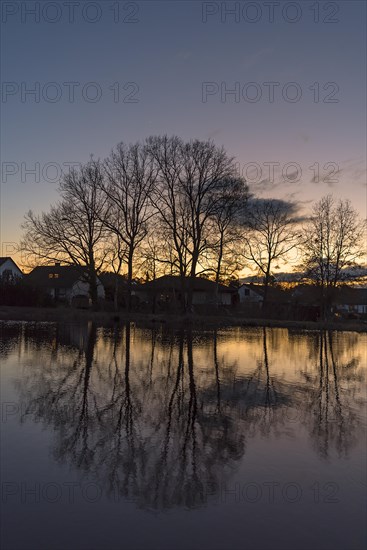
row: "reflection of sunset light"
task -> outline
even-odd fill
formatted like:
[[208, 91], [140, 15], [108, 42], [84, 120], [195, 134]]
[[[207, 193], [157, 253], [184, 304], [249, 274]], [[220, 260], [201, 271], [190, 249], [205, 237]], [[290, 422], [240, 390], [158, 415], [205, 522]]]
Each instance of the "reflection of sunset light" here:
[[262, 328], [234, 328], [206, 331], [187, 330], [174, 332], [143, 329], [134, 326], [99, 328], [90, 323], [78, 325], [5, 325], [6, 345], [1, 348], [5, 373], [18, 371], [14, 386], [25, 411], [23, 420], [39, 422], [53, 433], [53, 453], [56, 458], [96, 477], [107, 492], [118, 486], [122, 497], [134, 498], [139, 507], [159, 509], [180, 506], [203, 506], [200, 488], [206, 482], [224, 483], [251, 457], [266, 463], [270, 451], [272, 464], [282, 464], [284, 455], [302, 452], [302, 460], [312, 464], [317, 460], [326, 461], [358, 453], [362, 440], [365, 366], [364, 353], [367, 337], [366, 333], [303, 331]]

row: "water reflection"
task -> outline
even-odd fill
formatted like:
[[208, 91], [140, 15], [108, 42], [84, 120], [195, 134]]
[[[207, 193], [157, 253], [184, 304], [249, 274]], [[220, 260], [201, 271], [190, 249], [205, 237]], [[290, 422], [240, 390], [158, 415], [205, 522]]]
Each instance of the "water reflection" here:
[[309, 428], [314, 447], [322, 459], [328, 459], [332, 449], [336, 450], [338, 455], [347, 457], [350, 449], [355, 444], [358, 431], [359, 419], [357, 411], [358, 406], [363, 407], [363, 399], [359, 397], [356, 390], [363, 382], [363, 371], [359, 366], [359, 360], [351, 354], [343, 360], [339, 359], [337, 350], [334, 344], [335, 335], [331, 332], [321, 332], [316, 335], [313, 348], [316, 367], [312, 373], [302, 372], [307, 390], [305, 394], [305, 411], [307, 415], [306, 422]]
[[20, 399], [25, 405], [22, 421], [39, 421], [50, 427], [56, 435], [53, 445], [53, 457], [62, 463], [71, 464], [88, 479], [97, 480], [109, 496], [133, 499], [141, 507], [160, 510], [178, 506], [191, 508], [202, 505], [232, 475], [255, 437], [293, 437], [302, 426], [306, 429], [313, 447], [322, 459], [328, 459], [335, 450], [339, 456], [346, 456], [360, 435], [362, 398], [360, 392], [363, 381], [359, 347], [352, 344], [357, 335], [343, 336], [327, 332], [299, 334], [265, 328], [235, 333], [215, 331], [200, 334], [187, 328], [177, 333], [137, 329], [133, 326], [98, 329], [91, 323], [85, 326], [59, 325], [3, 325], [0, 353], [7, 355], [20, 347], [27, 356], [26, 366], [16, 384]]

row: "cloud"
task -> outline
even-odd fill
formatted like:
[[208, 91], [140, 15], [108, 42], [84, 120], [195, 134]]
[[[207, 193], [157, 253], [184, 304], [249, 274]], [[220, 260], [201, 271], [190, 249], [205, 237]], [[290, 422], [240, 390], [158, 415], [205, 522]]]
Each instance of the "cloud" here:
[[346, 177], [351, 179], [355, 182], [361, 182], [364, 185], [366, 181], [366, 176], [367, 174], [365, 160], [361, 157], [357, 158], [352, 158], [342, 161], [340, 171], [344, 173]]
[[342, 172], [343, 171], [339, 169], [337, 173], [336, 173], [331, 177], [335, 178], [338, 177], [338, 181], [330, 181], [329, 182], [327, 174], [326, 176], [315, 175], [310, 179], [310, 183], [313, 183], [319, 185], [325, 184], [330, 188], [335, 188], [340, 181], [339, 177]]
[[223, 128], [216, 128], [209, 132], [207, 136], [209, 138], [207, 139], [212, 139], [221, 134], [223, 130]]
[[261, 198], [253, 196], [249, 200], [248, 206], [250, 210], [254, 208], [257, 210], [261, 210], [268, 207], [273, 207], [279, 211], [280, 210], [289, 213], [290, 215], [294, 215], [298, 213], [300, 206], [298, 202], [290, 200], [274, 198]]

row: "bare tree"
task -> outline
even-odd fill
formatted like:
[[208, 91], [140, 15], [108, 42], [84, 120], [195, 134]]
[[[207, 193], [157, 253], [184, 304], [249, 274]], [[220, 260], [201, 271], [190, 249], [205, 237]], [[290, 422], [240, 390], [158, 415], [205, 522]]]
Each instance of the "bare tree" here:
[[86, 267], [86, 280], [89, 284], [91, 301], [95, 305], [97, 301], [97, 276], [105, 262], [107, 252], [105, 244], [106, 235], [104, 222], [106, 217], [106, 198], [101, 191], [103, 175], [99, 161], [92, 160], [86, 164], [65, 174], [59, 186], [61, 200], [47, 212], [37, 215], [30, 211], [26, 214], [23, 226], [24, 234], [21, 244], [21, 249], [27, 259], [29, 265], [36, 265], [40, 262], [47, 264], [59, 262]]
[[364, 252], [362, 245], [365, 227], [365, 223], [360, 219], [357, 213], [352, 207], [349, 200], [340, 200], [336, 203], [331, 195], [327, 195], [314, 205], [311, 218], [307, 226], [303, 229], [304, 241], [302, 246], [303, 258], [303, 266], [307, 277], [316, 283], [321, 290], [323, 314], [327, 315], [329, 301], [333, 290], [345, 277], [344, 270], [348, 267], [355, 265], [357, 259], [363, 256]]
[[209, 260], [213, 267], [216, 283], [218, 288], [219, 283], [229, 279], [237, 272], [239, 267], [236, 250], [240, 240], [240, 234], [238, 230], [238, 217], [245, 207], [248, 199], [248, 188], [245, 182], [239, 178], [231, 178], [228, 180], [224, 180], [218, 189], [219, 199], [212, 216], [212, 229], [210, 233], [210, 243], [211, 241]]
[[245, 261], [255, 265], [258, 271], [263, 277], [264, 286], [263, 303], [263, 307], [267, 306], [268, 288], [272, 278], [274, 261], [285, 260], [288, 254], [297, 244], [296, 220], [294, 216], [296, 208], [294, 204], [275, 199], [253, 199], [249, 201], [243, 222], [243, 238], [244, 244], [241, 251], [241, 255]]
[[107, 178], [103, 183], [103, 191], [109, 203], [109, 214], [105, 221], [106, 227], [116, 235], [126, 249], [127, 276], [128, 290], [128, 311], [132, 308], [132, 283], [134, 271], [134, 262], [135, 252], [147, 235], [148, 222], [154, 213], [150, 201], [156, 177], [156, 169], [149, 155], [146, 147], [139, 143], [127, 146], [121, 142], [111, 153], [104, 163], [104, 170]]
[[157, 184], [154, 190], [153, 201], [156, 210], [159, 214], [160, 226], [164, 229], [171, 248], [174, 252], [171, 268], [173, 273], [176, 271], [181, 277], [185, 277], [188, 273], [189, 267], [189, 262], [187, 251], [189, 243], [186, 221], [187, 223], [189, 214], [185, 199], [178, 184], [182, 166], [181, 149], [182, 143], [179, 138], [170, 138], [166, 137], [152, 137], [148, 139], [147, 144], [151, 155], [158, 169], [158, 175]]
[[184, 305], [185, 309], [191, 309], [192, 299], [192, 287], [190, 283], [186, 289], [186, 277], [193, 278], [197, 275], [197, 270], [202, 254], [208, 249], [208, 235], [211, 219], [216, 210], [220, 200], [218, 186], [225, 180], [229, 182], [229, 178], [235, 174], [235, 165], [223, 148], [219, 148], [211, 141], [201, 141], [197, 140], [186, 142], [177, 137], [171, 137], [150, 137], [147, 142], [150, 153], [157, 167], [158, 175], [153, 201], [174, 254], [173, 262], [175, 268], [181, 277], [182, 285], [182, 295], [187, 297], [187, 301]]
[[113, 293], [114, 309], [116, 313], [118, 310], [118, 305], [119, 285], [121, 274], [122, 267], [126, 261], [127, 255], [127, 248], [125, 243], [121, 239], [119, 234], [114, 233], [109, 236], [107, 248], [108, 252], [108, 265], [111, 267], [114, 274], [114, 291]]
[[149, 225], [147, 237], [144, 239], [137, 258], [139, 270], [145, 281], [155, 280], [157, 278], [164, 275], [170, 275], [174, 274], [174, 261], [170, 245], [164, 237], [164, 233], [158, 219], [154, 218], [154, 223]]

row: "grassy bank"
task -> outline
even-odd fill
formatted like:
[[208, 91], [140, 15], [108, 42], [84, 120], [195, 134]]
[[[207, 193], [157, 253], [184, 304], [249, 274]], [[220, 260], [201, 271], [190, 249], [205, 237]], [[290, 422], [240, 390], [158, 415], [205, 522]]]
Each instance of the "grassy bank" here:
[[40, 308], [20, 307], [0, 306], [0, 320], [11, 321], [56, 322], [83, 322], [92, 321], [101, 326], [108, 326], [118, 322], [134, 321], [138, 326], [151, 327], [160, 325], [177, 328], [187, 325], [202, 329], [228, 327], [278, 327], [299, 329], [316, 330], [324, 329], [348, 331], [367, 332], [367, 323], [362, 321], [348, 320], [332, 322], [292, 321], [268, 319], [249, 319], [235, 312], [231, 314], [222, 312], [215, 315], [196, 314], [183, 316], [172, 314], [133, 313], [129, 315], [125, 312], [120, 312], [116, 314], [112, 312], [100, 311], [79, 310], [67, 308]]

